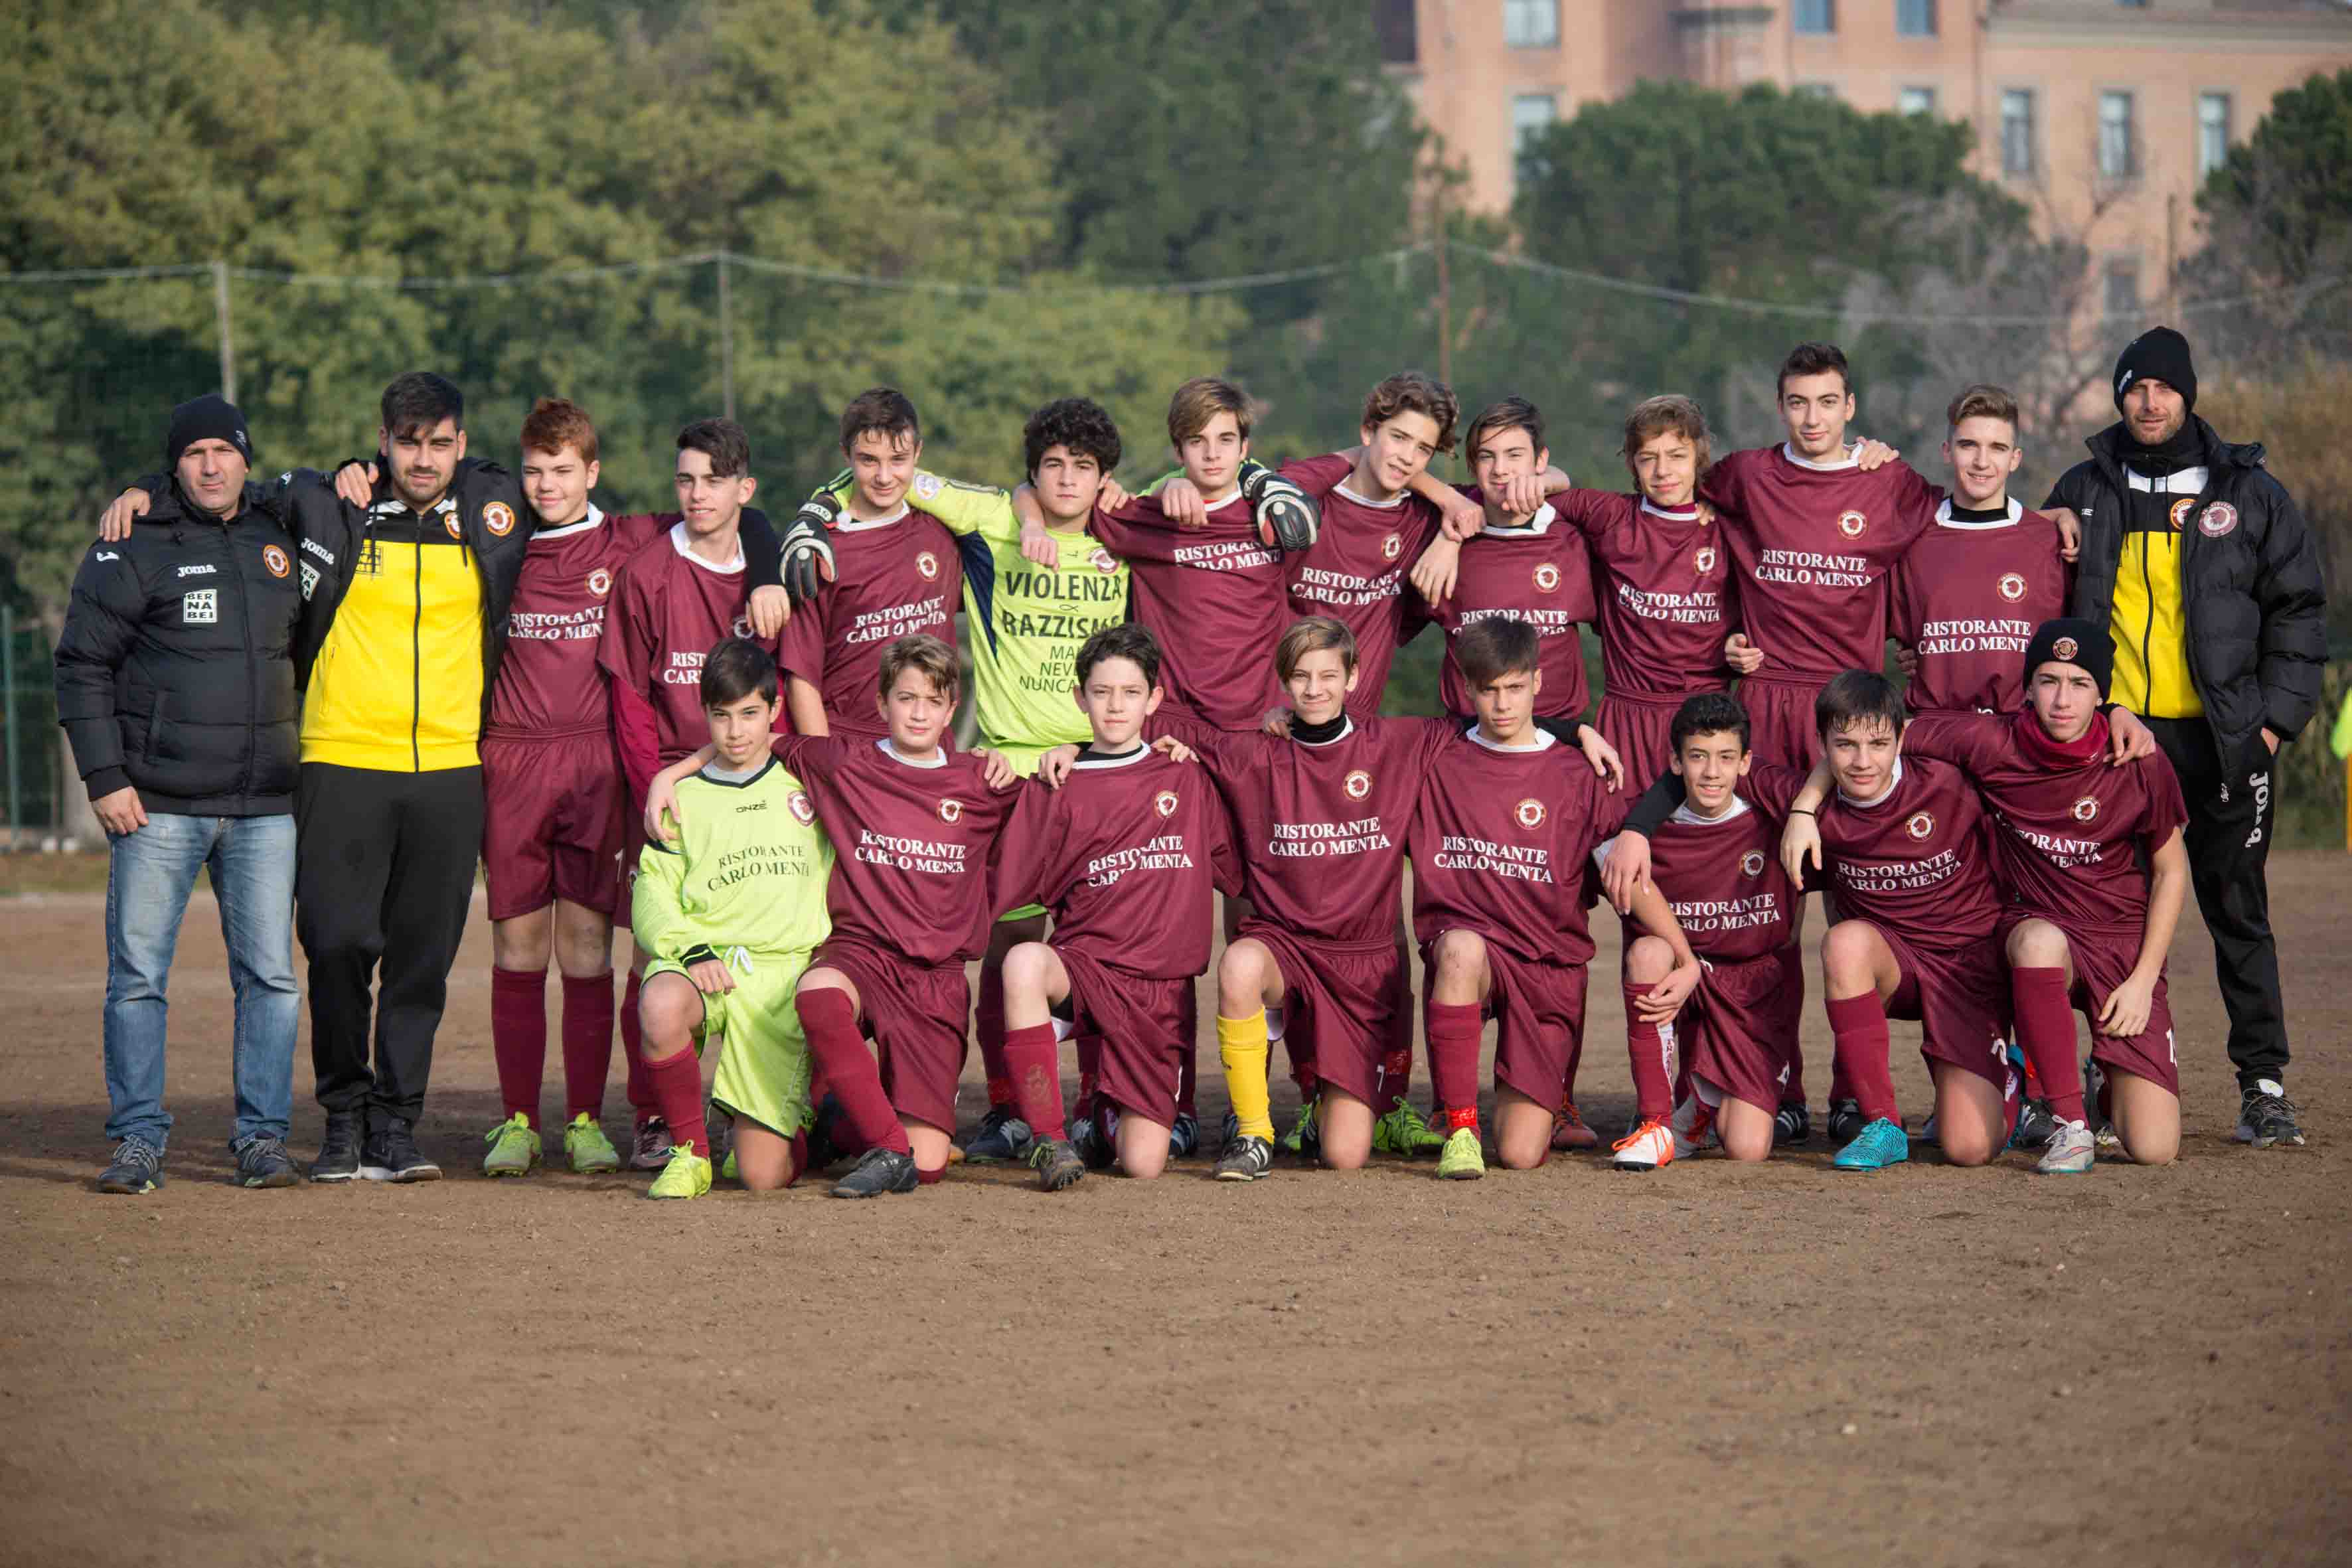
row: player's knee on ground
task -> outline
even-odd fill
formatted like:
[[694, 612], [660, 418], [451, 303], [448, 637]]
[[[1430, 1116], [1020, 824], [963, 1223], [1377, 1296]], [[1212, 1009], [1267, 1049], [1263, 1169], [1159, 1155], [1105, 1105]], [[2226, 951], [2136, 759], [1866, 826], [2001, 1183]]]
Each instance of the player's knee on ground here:
[[908, 1138], [910, 1149], [919, 1170], [928, 1174], [944, 1171], [949, 1162], [951, 1137], [949, 1131], [902, 1115], [899, 1120]]
[[1554, 1109], [1498, 1087], [1494, 1114], [1495, 1154], [1497, 1163], [1511, 1170], [1531, 1170], [1543, 1164], [1548, 1159], [1554, 1123]]
[[1974, 1167], [1989, 1163], [2005, 1150], [2009, 1132], [2004, 1104], [1990, 1082], [1965, 1070], [1939, 1064], [1934, 1072], [1937, 1091], [1936, 1110], [1938, 1138], [1945, 1158], [1954, 1164]]
[[738, 1120], [732, 1142], [740, 1184], [748, 1190], [757, 1192], [777, 1191], [790, 1184], [797, 1173], [793, 1142], [768, 1130]]
[[2006, 947], [2008, 962], [2012, 967], [2064, 968], [2069, 966], [2070, 950], [2064, 933], [2053, 923], [2036, 919], [2029, 919], [2019, 923], [2011, 932]]
[[1139, 1180], [1153, 1179], [1163, 1173], [1170, 1157], [1171, 1130], [1139, 1115], [1129, 1114], [1120, 1117], [1116, 1144], [1118, 1167], [1125, 1175]]
[[2115, 1129], [2132, 1162], [2145, 1165], [2166, 1165], [2177, 1161], [2180, 1141], [2179, 1101], [2159, 1085], [2117, 1069], [2110, 1069], [2110, 1104]]
[[691, 1047], [693, 1032], [704, 1020], [704, 1005], [699, 990], [683, 975], [667, 972], [654, 976], [639, 992], [639, 1013], [642, 1028], [641, 1056], [648, 1062], [664, 1060]]
[[1774, 1127], [1773, 1113], [1727, 1097], [1717, 1110], [1716, 1127], [1724, 1152], [1731, 1159], [1745, 1163], [1756, 1163], [1769, 1159], [1773, 1147]]
[[1629, 981], [1644, 985], [1654, 984], [1664, 979], [1674, 967], [1674, 953], [1669, 944], [1658, 937], [1644, 935], [1638, 938], [1627, 948], [1625, 955], [1625, 972]]
[[1321, 1163], [1329, 1168], [1348, 1170], [1360, 1169], [1369, 1162], [1374, 1119], [1370, 1107], [1362, 1100], [1326, 1084], [1318, 1118]]

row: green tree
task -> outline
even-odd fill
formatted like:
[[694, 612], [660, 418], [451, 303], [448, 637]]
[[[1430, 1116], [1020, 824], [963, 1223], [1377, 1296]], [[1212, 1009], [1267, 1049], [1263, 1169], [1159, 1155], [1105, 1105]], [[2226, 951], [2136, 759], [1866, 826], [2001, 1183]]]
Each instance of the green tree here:
[[2341, 342], [2352, 328], [2352, 67], [2332, 76], [2318, 74], [2277, 95], [2250, 137], [2210, 174], [2196, 199], [2206, 226], [2207, 246], [2183, 265], [2183, 294], [2190, 299], [2227, 299], [2231, 304], [2194, 315], [2192, 337], [2252, 370], [2260, 361], [2316, 342]]

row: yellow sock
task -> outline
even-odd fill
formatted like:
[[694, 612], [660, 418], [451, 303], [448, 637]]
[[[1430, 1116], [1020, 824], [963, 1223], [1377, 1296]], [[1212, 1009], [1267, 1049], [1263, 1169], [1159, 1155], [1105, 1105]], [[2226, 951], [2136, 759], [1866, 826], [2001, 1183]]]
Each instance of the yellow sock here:
[[1243, 1018], [1217, 1017], [1217, 1029], [1229, 1100], [1237, 1118], [1240, 1133], [1273, 1141], [1267, 1074], [1269, 1049], [1266, 1017], [1263, 1008]]

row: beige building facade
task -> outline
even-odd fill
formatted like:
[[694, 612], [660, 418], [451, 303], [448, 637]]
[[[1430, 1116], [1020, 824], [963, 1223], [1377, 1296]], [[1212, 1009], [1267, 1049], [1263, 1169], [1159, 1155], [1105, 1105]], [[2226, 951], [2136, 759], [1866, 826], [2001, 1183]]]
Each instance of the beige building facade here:
[[2274, 95], [2315, 74], [2352, 67], [2352, 4], [2338, 0], [1387, 0], [1374, 8], [1385, 53], [1448, 158], [1468, 172], [1468, 203], [1483, 211], [1507, 209], [1514, 195], [1517, 145], [1526, 135], [1590, 102], [1619, 97], [1641, 79], [1680, 79], [1732, 91], [1755, 81], [1832, 96], [1863, 110], [1930, 113], [1968, 121], [1976, 132], [1976, 168], [2032, 207], [2042, 230], [2082, 240], [2100, 271], [2098, 307], [2117, 315], [2159, 301], [2174, 260], [2202, 243], [2193, 195], [2208, 170], [2262, 119]]

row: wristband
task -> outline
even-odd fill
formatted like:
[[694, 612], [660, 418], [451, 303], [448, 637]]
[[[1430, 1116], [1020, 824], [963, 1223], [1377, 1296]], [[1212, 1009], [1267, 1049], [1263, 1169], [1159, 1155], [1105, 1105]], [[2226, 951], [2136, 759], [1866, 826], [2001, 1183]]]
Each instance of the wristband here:
[[1815, 808], [1802, 808], [1791, 806], [1789, 811], [1790, 815], [1817, 816]]
[[685, 951], [678, 960], [679, 963], [688, 968], [701, 963], [718, 961], [719, 956], [713, 949], [707, 944], [698, 944]]

